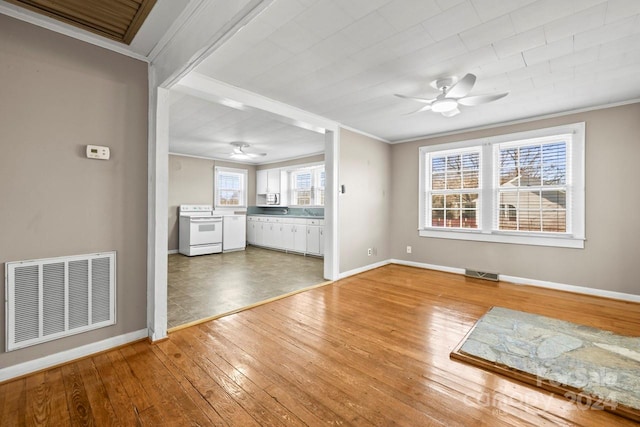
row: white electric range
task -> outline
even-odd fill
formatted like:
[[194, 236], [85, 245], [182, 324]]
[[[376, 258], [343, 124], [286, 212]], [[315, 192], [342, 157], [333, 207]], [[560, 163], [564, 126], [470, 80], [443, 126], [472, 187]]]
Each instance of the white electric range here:
[[179, 230], [179, 253], [189, 256], [218, 253], [222, 252], [223, 232], [223, 219], [221, 215], [214, 215], [212, 206], [208, 205], [180, 205]]

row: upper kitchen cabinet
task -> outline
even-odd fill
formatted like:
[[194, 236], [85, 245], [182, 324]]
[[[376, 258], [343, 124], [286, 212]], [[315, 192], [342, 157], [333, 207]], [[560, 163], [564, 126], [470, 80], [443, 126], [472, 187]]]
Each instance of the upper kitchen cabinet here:
[[256, 189], [256, 194], [281, 193], [281, 188], [280, 169], [265, 169], [263, 170], [258, 170], [256, 173], [257, 178]]

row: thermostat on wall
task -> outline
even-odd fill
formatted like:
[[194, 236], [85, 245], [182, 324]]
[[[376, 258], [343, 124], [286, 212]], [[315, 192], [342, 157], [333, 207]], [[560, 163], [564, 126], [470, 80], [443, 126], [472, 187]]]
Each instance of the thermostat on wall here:
[[86, 154], [87, 158], [108, 160], [110, 157], [110, 151], [109, 147], [92, 145], [87, 145], [86, 150]]

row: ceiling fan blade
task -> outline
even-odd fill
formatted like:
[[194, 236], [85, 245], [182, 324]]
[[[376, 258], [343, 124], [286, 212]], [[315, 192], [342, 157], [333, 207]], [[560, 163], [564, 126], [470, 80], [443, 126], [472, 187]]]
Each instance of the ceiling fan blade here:
[[396, 96], [404, 99], [408, 99], [424, 103], [429, 104], [435, 101], [438, 98], [428, 99], [422, 98], [409, 96], [400, 94], [393, 94]]
[[420, 109], [403, 114], [404, 115], [410, 115], [425, 111], [431, 110], [431, 105], [426, 105], [420, 108]]
[[504, 97], [508, 95], [508, 92], [503, 93], [486, 95], [481, 95], [465, 97], [458, 99], [458, 103], [462, 105], [469, 106], [474, 106], [495, 101]]
[[476, 76], [474, 74], [468, 73], [460, 80], [449, 89], [446, 93], [446, 98], [461, 98], [466, 96], [470, 92], [474, 85], [476, 80]]
[[268, 154], [266, 153], [251, 153], [243, 152], [244, 155], [254, 158], [259, 157], [265, 156]]
[[452, 117], [458, 115], [460, 112], [461, 111], [457, 108], [454, 109], [450, 111], [440, 113], [445, 117]]

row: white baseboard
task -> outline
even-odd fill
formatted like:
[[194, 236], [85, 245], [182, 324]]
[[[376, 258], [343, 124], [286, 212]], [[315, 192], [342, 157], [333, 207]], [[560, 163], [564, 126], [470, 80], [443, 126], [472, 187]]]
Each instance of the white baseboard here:
[[41, 358], [28, 361], [0, 369], [0, 382], [8, 380], [55, 366], [62, 364], [116, 347], [148, 337], [148, 332], [147, 328], [110, 338], [100, 341], [46, 356]]
[[171, 254], [175, 254], [179, 253], [179, 250], [177, 249], [173, 250], [168, 250], [168, 254], [171, 255]]
[[[602, 297], [624, 301], [640, 303], [640, 295], [630, 294], [593, 288], [565, 284], [539, 280], [499, 274], [499, 280], [520, 285], [527, 285], [582, 294], [586, 295]], [[429, 264], [395, 259], [391, 259], [388, 263], [404, 265], [421, 268], [453, 273], [460, 274], [464, 274], [465, 270], [461, 268], [456, 268]]]
[[339, 274], [338, 278], [341, 279], [361, 273], [377, 268], [387, 265], [393, 261], [387, 260], [386, 260], [372, 264], [367, 265], [362, 267], [350, 270]]
[[459, 274], [464, 274], [465, 270], [460, 268], [456, 268], [429, 264], [411, 261], [408, 261], [396, 259], [391, 259], [388, 263], [410, 266], [420, 268], [428, 269], [445, 272]]
[[521, 285], [528, 285], [582, 294], [632, 302], [640, 303], [640, 295], [637, 295], [586, 287], [538, 280], [505, 275], [499, 275], [499, 280]]

